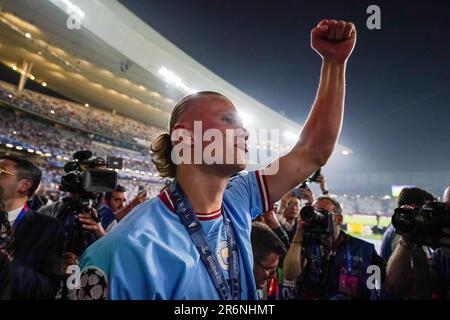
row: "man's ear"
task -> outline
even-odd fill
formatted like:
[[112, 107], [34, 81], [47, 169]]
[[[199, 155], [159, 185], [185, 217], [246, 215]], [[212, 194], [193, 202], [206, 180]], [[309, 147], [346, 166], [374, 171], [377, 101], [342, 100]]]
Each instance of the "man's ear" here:
[[343, 216], [341, 215], [335, 215], [335, 218], [338, 225], [342, 225], [343, 221]]
[[27, 179], [22, 179], [19, 181], [18, 188], [18, 192], [25, 194], [27, 193], [30, 188], [32, 188], [33, 184], [33, 183], [31, 180]]

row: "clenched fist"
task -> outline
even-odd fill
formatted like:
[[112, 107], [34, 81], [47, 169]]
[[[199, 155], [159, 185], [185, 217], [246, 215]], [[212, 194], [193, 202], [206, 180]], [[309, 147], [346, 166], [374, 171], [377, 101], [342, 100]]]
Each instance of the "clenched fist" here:
[[356, 29], [353, 23], [344, 21], [328, 20], [325, 19], [320, 21], [318, 25], [311, 30], [311, 46], [325, 61], [338, 64], [342, 64], [346, 62], [352, 52], [356, 42]]

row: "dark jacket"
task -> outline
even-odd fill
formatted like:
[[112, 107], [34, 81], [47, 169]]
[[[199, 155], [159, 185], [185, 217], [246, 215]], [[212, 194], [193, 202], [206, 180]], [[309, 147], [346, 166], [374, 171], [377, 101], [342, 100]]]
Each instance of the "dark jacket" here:
[[11, 291], [12, 299], [54, 299], [60, 284], [61, 277], [60, 266], [60, 260], [63, 252], [64, 240], [63, 226], [57, 219], [42, 215], [37, 213], [32, 210], [29, 210], [14, 232], [14, 239], [11, 246], [11, 250], [13, 257], [11, 264], [12, 281], [11, 282]]
[[4, 256], [5, 255], [0, 254], [0, 300], [8, 300], [11, 298], [10, 285], [10, 268], [8, 259]]

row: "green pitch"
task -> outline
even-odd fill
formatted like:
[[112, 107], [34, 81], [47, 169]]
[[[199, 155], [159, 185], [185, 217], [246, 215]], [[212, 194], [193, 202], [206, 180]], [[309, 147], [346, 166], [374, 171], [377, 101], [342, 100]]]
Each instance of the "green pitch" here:
[[[371, 226], [375, 226], [377, 225], [377, 221], [375, 216], [371, 216], [367, 215], [361, 216], [360, 215], [356, 216], [344, 215], [344, 223], [355, 224], [359, 224]], [[387, 217], [381, 217], [380, 220], [380, 226], [385, 227], [387, 227], [390, 223], [391, 219]]]

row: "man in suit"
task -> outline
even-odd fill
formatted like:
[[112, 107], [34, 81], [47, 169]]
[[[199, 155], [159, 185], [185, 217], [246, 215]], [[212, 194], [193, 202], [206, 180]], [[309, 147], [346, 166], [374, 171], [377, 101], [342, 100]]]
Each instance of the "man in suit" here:
[[11, 235], [12, 233], [10, 224], [8, 220], [7, 213], [2, 202], [0, 202], [0, 300], [8, 300], [11, 298], [10, 285], [10, 279], [11, 281], [9, 262], [10, 264], [10, 256], [8, 252], [8, 248], [12, 237]]
[[8, 219], [13, 231], [13, 239], [8, 249], [11, 278], [11, 299], [53, 299], [58, 289], [61, 277], [60, 268], [60, 263], [63, 247], [63, 226], [57, 219], [41, 215], [28, 208], [26, 204], [28, 199], [33, 195], [40, 182], [41, 176], [41, 170], [28, 160], [14, 156], [0, 156], [0, 201], [4, 203], [8, 215]]

